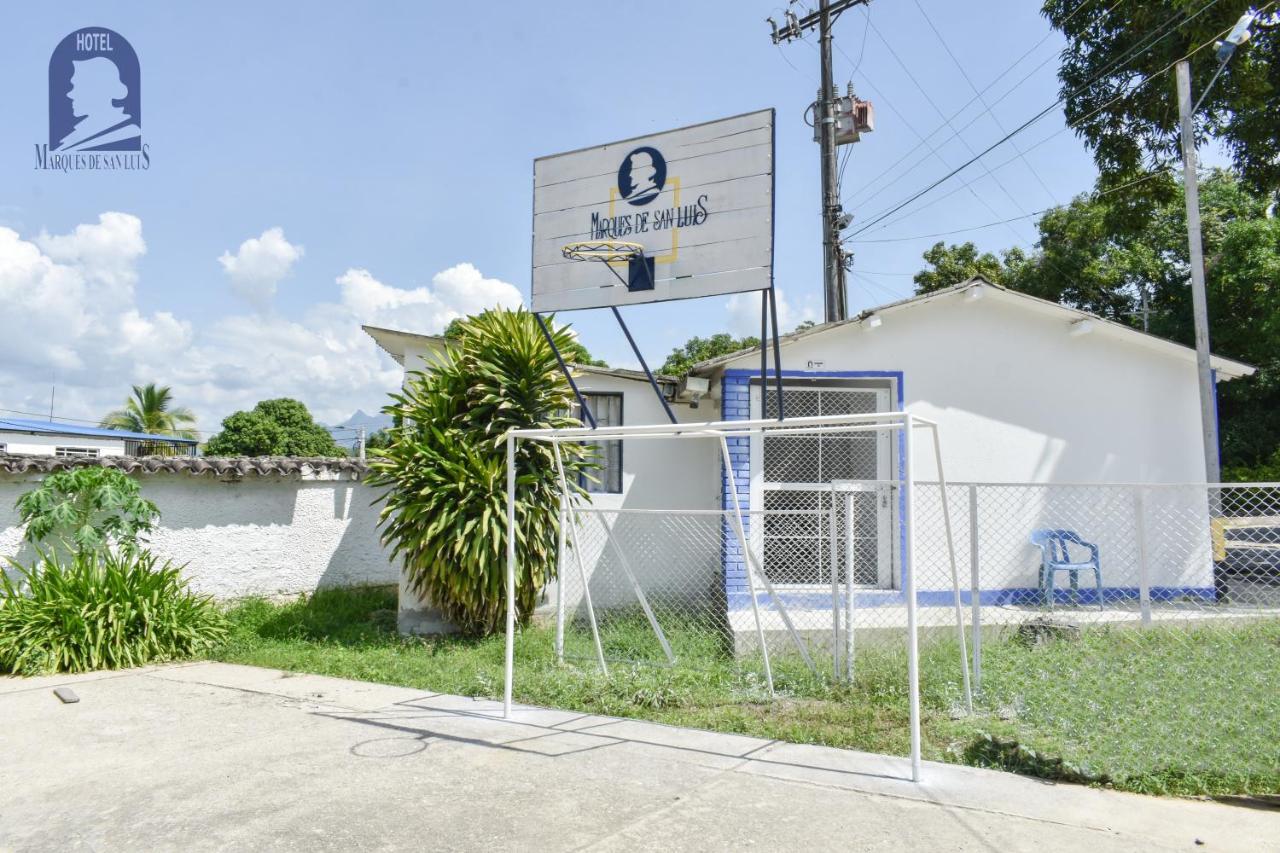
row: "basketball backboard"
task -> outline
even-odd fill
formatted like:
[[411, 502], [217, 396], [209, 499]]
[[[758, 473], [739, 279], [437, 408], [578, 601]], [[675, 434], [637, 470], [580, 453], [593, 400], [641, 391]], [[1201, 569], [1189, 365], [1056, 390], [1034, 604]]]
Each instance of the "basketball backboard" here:
[[[773, 255], [774, 110], [770, 109], [542, 158], [534, 161], [532, 310], [544, 312], [634, 304], [767, 289], [771, 286]], [[635, 259], [610, 261], [618, 275], [596, 263], [579, 263], [562, 252], [566, 245], [585, 241], [614, 241], [642, 245], [644, 261], [653, 265], [652, 275], [638, 274]]]

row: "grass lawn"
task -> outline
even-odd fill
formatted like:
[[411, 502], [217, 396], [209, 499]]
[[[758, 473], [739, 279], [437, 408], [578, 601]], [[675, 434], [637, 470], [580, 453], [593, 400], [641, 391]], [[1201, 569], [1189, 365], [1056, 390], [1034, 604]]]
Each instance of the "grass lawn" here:
[[[925, 758], [1000, 767], [1030, 774], [1160, 794], [1277, 794], [1280, 788], [1280, 628], [1275, 622], [1179, 631], [1094, 630], [1075, 640], [1057, 640], [1032, 646], [1010, 639], [984, 641], [984, 689], [977, 715], [963, 717], [957, 650], [951, 640], [924, 641], [921, 648], [923, 745]], [[891, 647], [860, 651], [852, 687], [811, 675], [793, 656], [777, 655], [774, 670], [778, 699], [769, 700], [761, 672], [722, 653], [723, 640], [705, 630], [664, 619], [664, 626], [680, 661], [694, 665], [672, 668], [615, 664], [605, 679], [589, 659], [556, 664], [552, 628], [529, 628], [518, 639], [515, 697], [520, 702], [787, 740], [902, 755], [908, 752], [905, 652]], [[246, 600], [231, 609], [232, 635], [212, 656], [219, 660], [408, 686], [461, 695], [498, 698], [502, 689], [503, 639], [401, 638], [395, 632], [395, 589], [328, 590], [290, 604]], [[602, 626], [607, 655], [632, 659], [650, 657], [656, 647], [645, 623], [622, 617]], [[579, 636], [569, 650], [584, 651], [590, 647]]]

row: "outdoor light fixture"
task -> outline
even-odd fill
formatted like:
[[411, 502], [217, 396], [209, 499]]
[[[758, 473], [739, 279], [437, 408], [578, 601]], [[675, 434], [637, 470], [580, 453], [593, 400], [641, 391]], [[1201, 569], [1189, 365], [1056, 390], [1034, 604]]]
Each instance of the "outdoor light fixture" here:
[[1242, 15], [1224, 39], [1216, 43], [1216, 56], [1219, 62], [1225, 63], [1232, 55], [1236, 48], [1248, 41], [1251, 36], [1250, 27], [1257, 16], [1257, 12], [1251, 8]]

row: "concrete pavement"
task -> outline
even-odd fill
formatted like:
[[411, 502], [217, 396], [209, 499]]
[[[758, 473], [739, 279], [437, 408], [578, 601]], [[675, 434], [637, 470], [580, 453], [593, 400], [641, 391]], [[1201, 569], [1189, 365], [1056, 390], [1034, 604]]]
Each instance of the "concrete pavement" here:
[[[926, 763], [924, 784], [911, 784], [902, 759], [544, 709], [520, 708], [511, 721], [502, 721], [498, 704], [403, 688], [223, 664], [201, 663], [140, 670], [38, 679], [0, 679], [0, 850], [278, 849], [283, 850], [631, 850], [739, 849], [946, 850], [1280, 850], [1280, 813], [1211, 803], [1140, 796], [1061, 785], [971, 768]], [[51, 690], [70, 685], [83, 701], [63, 706]]]

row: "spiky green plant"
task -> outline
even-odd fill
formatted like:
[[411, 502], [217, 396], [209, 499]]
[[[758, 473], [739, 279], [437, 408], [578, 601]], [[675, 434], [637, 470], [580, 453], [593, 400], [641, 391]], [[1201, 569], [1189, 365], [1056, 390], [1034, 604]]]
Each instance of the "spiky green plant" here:
[[[381, 518], [383, 540], [402, 561], [410, 586], [464, 632], [490, 634], [500, 627], [505, 615], [506, 493], [506, 433], [512, 428], [558, 428], [579, 425], [569, 414], [573, 397], [550, 348], [529, 311], [494, 309], [465, 320], [447, 349], [426, 371], [412, 372], [405, 387], [384, 410], [397, 420], [388, 447], [372, 452], [372, 485], [386, 488]], [[555, 572], [560, 492], [553, 453], [547, 443], [517, 442], [516, 526], [518, 619], [525, 625], [532, 614], [538, 595]], [[590, 464], [580, 445], [564, 445], [563, 460], [570, 489], [585, 496], [577, 481]], [[558, 348], [573, 343], [566, 327], [552, 330]]]
[[88, 551], [63, 559], [44, 554], [31, 569], [13, 563], [17, 580], [0, 571], [0, 671], [23, 675], [121, 668], [189, 657], [221, 641], [228, 633], [225, 618], [209, 598], [191, 593], [178, 568], [143, 551], [102, 552]]
[[159, 513], [155, 504], [141, 496], [139, 483], [119, 470], [100, 467], [82, 467], [50, 474], [34, 489], [23, 494], [16, 503], [19, 519], [26, 524], [25, 538], [32, 543], [60, 546], [73, 552], [102, 551], [116, 544], [127, 550], [135, 547], [143, 535], [152, 530]]

